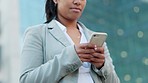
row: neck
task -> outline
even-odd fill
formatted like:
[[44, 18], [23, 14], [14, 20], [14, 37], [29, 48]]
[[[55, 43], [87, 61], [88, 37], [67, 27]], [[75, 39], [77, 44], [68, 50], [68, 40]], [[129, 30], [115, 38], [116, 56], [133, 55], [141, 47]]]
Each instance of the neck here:
[[57, 20], [61, 23], [67, 28], [77, 28], [77, 20], [73, 20], [67, 19], [60, 17], [58, 17]]

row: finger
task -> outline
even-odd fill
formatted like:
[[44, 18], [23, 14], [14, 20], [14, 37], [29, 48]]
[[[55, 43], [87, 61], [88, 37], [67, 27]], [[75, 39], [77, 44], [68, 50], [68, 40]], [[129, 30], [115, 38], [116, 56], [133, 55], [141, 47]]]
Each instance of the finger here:
[[93, 49], [81, 49], [80, 48], [79, 53], [84, 54], [91, 54], [95, 52], [95, 50]]
[[103, 53], [104, 55], [104, 48], [102, 47], [97, 47], [95, 46], [94, 50], [99, 53]]
[[79, 57], [82, 62], [90, 62], [91, 61], [90, 58], [92, 58], [92, 55], [88, 54], [79, 54]]
[[83, 45], [82, 43], [80, 47], [84, 49], [94, 49], [95, 47], [95, 45], [90, 43], [83, 43]]
[[93, 57], [91, 54], [79, 54], [79, 56], [78, 54], [79, 58], [85, 59], [89, 59]]
[[92, 58], [90, 59], [92, 63], [104, 63], [105, 61], [105, 59]]
[[[77, 45], [77, 47], [75, 44], [75, 49], [78, 54], [88, 53], [92, 53], [95, 52], [94, 48], [90, 48], [92, 47], [88, 45], [88, 46], [85, 44], [86, 45], [82, 44], [81, 45]], [[83, 48], [86, 47], [88, 49]]]
[[88, 59], [85, 59], [81, 58], [79, 59], [83, 62], [90, 62], [92, 60]]
[[105, 59], [105, 58], [104, 54], [98, 53], [93, 53], [92, 55], [94, 58]]

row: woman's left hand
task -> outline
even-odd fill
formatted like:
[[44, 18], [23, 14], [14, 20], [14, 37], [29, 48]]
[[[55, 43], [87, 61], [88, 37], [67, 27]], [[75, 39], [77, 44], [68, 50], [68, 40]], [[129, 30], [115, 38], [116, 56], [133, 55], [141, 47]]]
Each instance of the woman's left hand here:
[[101, 69], [104, 65], [105, 62], [104, 49], [103, 47], [99, 47], [95, 46], [94, 50], [95, 48], [95, 53], [92, 53], [93, 58], [92, 56], [91, 61], [91, 62], [96, 68]]

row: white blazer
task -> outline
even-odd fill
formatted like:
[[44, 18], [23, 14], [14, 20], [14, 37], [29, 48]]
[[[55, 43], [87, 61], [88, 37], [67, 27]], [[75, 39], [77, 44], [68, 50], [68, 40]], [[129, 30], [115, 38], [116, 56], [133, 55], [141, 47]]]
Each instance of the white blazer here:
[[[22, 49], [21, 58], [21, 70], [20, 83], [77, 83], [78, 79], [78, 70], [82, 63], [79, 58], [75, 50], [74, 46], [70, 44], [70, 43], [67, 39], [64, 34], [58, 26], [55, 21], [56, 20], [52, 20], [50, 23], [46, 24], [37, 25], [27, 29], [25, 33], [24, 40], [24, 44]], [[91, 69], [90, 73], [93, 79], [94, 83], [120, 83], [119, 79], [115, 72], [111, 57], [110, 56], [108, 49], [105, 42], [104, 46], [105, 50], [105, 64], [99, 71], [95, 66], [91, 65]], [[79, 23], [82, 28], [83, 28], [86, 38], [89, 38], [92, 31], [88, 30], [82, 23]]]

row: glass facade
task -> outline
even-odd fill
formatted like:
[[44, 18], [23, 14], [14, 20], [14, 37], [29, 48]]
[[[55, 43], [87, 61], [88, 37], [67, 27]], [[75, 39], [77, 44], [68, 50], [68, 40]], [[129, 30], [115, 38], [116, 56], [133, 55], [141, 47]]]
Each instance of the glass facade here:
[[[148, 40], [148, 10], [147, 12], [148, 6], [148, 0], [87, 0], [87, 5], [84, 11], [83, 15], [80, 19], [88, 28], [92, 30], [97, 31], [107, 32], [109, 36], [108, 35], [107, 41], [111, 56], [114, 62], [115, 68], [119, 77], [120, 77], [121, 83], [147, 83], [148, 81], [147, 76], [148, 78], [148, 71], [147, 73], [148, 67], [148, 54], [147, 50], [148, 48], [147, 44]], [[21, 35], [28, 26], [43, 23], [45, 22], [45, 18], [44, 7], [45, 0], [37, 0], [39, 1], [33, 0], [20, 0], [21, 26]]]
[[35, 0], [20, 0], [20, 18], [21, 16], [20, 20], [21, 34], [22, 35], [27, 27], [32, 26], [38, 24], [44, 23], [45, 16], [44, 9], [44, 4], [46, 0], [37, 0], [39, 1]]
[[86, 9], [82, 18], [81, 19], [86, 25], [89, 28], [96, 31], [100, 31], [107, 32], [109, 36], [108, 36], [107, 40], [108, 46], [110, 50], [111, 56], [113, 59], [116, 71], [121, 80], [121, 83], [147, 83], [148, 81], [147, 76], [148, 78], [148, 71], [147, 73], [148, 67], [148, 54], [146, 50], [148, 49], [147, 43], [148, 41], [148, 14], [147, 8], [148, 10], [148, 4], [146, 1], [138, 0], [100, 0], [92, 1], [88, 0]]
[[0, 70], [1, 72], [1, 68], [2, 60], [2, 48], [0, 44]]
[[2, 30], [1, 25], [1, 10], [0, 12], [0, 72], [1, 70], [1, 60], [2, 62], [1, 55], [2, 57], [1, 48], [1, 34]]
[[2, 54], [1, 44], [0, 47], [0, 72], [1, 70], [1, 64], [2, 58], [1, 60], [2, 56], [1, 58]]
[[1, 10], [0, 12], [0, 37], [1, 35], [2, 30], [1, 25]]

